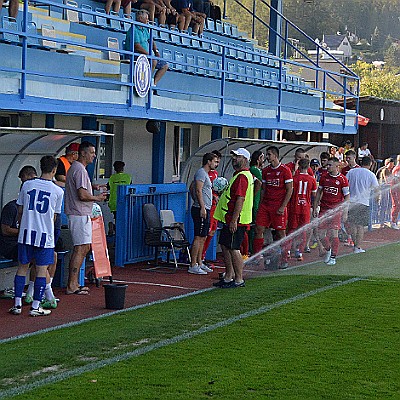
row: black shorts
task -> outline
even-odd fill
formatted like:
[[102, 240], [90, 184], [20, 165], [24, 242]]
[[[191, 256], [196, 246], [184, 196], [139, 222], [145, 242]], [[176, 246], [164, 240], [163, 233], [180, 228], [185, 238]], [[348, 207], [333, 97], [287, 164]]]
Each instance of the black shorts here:
[[368, 226], [370, 222], [370, 210], [369, 206], [363, 205], [365, 204], [350, 203], [348, 214], [348, 222], [355, 225], [362, 226]]
[[237, 227], [237, 231], [234, 233], [230, 232], [229, 227], [228, 225], [224, 224], [219, 237], [219, 244], [223, 245], [227, 248], [231, 250], [240, 250], [241, 245], [246, 231], [246, 227], [244, 226], [239, 226]]
[[210, 210], [206, 210], [207, 214], [206, 218], [201, 218], [200, 213], [200, 208], [192, 206], [191, 210], [191, 214], [194, 224], [194, 236], [203, 237], [207, 237], [208, 235], [210, 223]]

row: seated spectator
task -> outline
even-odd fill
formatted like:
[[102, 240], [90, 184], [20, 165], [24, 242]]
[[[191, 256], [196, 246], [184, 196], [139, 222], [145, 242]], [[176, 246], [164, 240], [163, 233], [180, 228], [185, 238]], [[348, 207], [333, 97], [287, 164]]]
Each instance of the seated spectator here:
[[184, 23], [181, 22], [178, 26], [179, 30], [187, 31], [189, 27], [192, 27], [192, 34], [202, 36], [204, 28], [205, 22], [206, 14], [198, 12], [193, 10], [191, 2], [187, 0], [171, 0], [171, 4], [177, 11], [180, 15], [184, 16]]
[[[151, 47], [153, 52], [154, 56], [160, 57], [160, 55], [154, 40], [151, 46], [150, 45], [149, 41], [150, 37], [150, 33], [148, 28], [137, 25], [134, 30], [134, 52], [141, 54], [149, 55], [149, 48]], [[165, 61], [161, 60], [156, 60], [152, 59], [152, 71], [156, 70], [154, 77], [154, 86], [156, 86], [162, 77], [168, 69], [168, 65]], [[148, 24], [149, 20], [149, 14], [147, 10], [139, 10], [136, 14], [136, 20], [144, 24]], [[125, 45], [125, 49], [129, 51], [132, 49], [131, 39], [132, 33], [132, 26], [128, 31], [126, 36]], [[153, 93], [157, 95], [156, 91]]]
[[[19, 0], [9, 0], [8, 9], [8, 13], [9, 17], [16, 18], [17, 18], [19, 7]], [[4, 0], [0, 0], [0, 15], [3, 6]]]
[[166, 14], [167, 8], [163, 2], [156, 1], [150, 0], [130, 0], [132, 1], [127, 1], [128, 5], [127, 7], [124, 7], [124, 13], [130, 15], [131, 13], [131, 6], [138, 10], [147, 10], [149, 14], [149, 21], [154, 22], [156, 16], [159, 25], [165, 25], [166, 21]]
[[121, 0], [99, 0], [100, 2], [105, 3], [105, 12], [108, 14], [110, 14], [111, 8], [112, 6], [113, 11], [117, 13], [119, 13], [119, 12], [121, 5]]
[[166, 8], [166, 23], [169, 27], [170, 29], [172, 28], [176, 28], [176, 26], [183, 26], [185, 21], [185, 20], [184, 16], [179, 14], [175, 8], [171, 5], [171, 0], [155, 0], [157, 4], [164, 5]]

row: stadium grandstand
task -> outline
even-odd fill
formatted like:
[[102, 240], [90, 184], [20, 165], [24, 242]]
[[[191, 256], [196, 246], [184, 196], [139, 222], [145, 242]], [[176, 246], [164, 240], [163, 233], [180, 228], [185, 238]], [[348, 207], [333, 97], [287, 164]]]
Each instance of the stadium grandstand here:
[[[93, 0], [51, 0], [31, 1], [25, 0], [20, 3], [17, 17], [9, 17], [7, 1], [1, 10], [0, 39], [0, 155], [3, 167], [0, 177], [2, 206], [17, 195], [18, 185], [14, 178], [19, 168], [28, 163], [37, 166], [42, 154], [61, 155], [66, 146], [81, 137], [90, 140], [98, 146], [98, 160], [90, 175], [98, 182], [104, 182], [111, 176], [113, 160], [124, 160], [126, 172], [132, 175], [134, 185], [118, 195], [127, 197], [120, 207], [128, 207], [134, 196], [160, 194], [160, 205], [186, 209], [186, 186], [191, 162], [199, 160], [197, 150], [215, 139], [226, 150], [243, 145], [242, 139], [251, 147], [257, 140], [261, 149], [271, 141], [279, 142], [283, 139], [282, 132], [296, 132], [315, 154], [328, 142], [330, 134], [353, 135], [357, 133], [358, 97], [358, 76], [297, 27], [284, 16], [282, 0], [261, 1], [269, 10], [269, 20], [260, 17], [236, 0], [232, 0], [269, 32], [268, 48], [257, 42], [254, 34], [241, 31], [226, 19], [218, 20], [207, 18], [203, 35], [197, 36], [190, 30], [181, 32], [157, 21], [146, 26], [159, 51], [146, 57], [135, 54], [133, 45], [127, 48], [135, 28], [144, 26], [135, 19], [135, 10], [129, 15], [113, 12], [105, 15], [104, 4]], [[132, 233], [118, 234], [122, 227], [133, 226], [140, 217], [132, 214], [132, 224], [117, 221], [117, 246], [121, 255], [120, 264], [141, 259], [149, 254], [127, 255], [131, 249]], [[165, 60], [170, 68], [157, 86], [151, 81], [151, 60]], [[317, 57], [312, 59], [290, 39], [293, 32], [302, 35], [306, 47], [316, 49]], [[323, 53], [340, 66], [337, 72], [321, 68], [317, 62]], [[291, 160], [297, 143], [286, 147], [285, 158]], [[300, 74], [301, 69], [316, 78], [306, 82]], [[351, 98], [356, 104], [355, 110], [346, 109], [346, 101]], [[304, 64], [291, 56], [295, 52], [305, 58]], [[344, 107], [335, 107], [332, 99], [341, 99]], [[151, 126], [156, 129], [149, 129], [149, 121], [159, 121]], [[179, 201], [170, 200], [179, 193]]]

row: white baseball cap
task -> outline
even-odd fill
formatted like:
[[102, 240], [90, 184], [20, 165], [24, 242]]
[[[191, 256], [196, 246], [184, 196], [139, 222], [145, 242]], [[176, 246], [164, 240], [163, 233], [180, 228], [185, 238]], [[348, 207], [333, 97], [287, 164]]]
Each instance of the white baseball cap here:
[[233, 150], [230, 152], [236, 155], [245, 157], [248, 160], [250, 160], [251, 156], [250, 157], [250, 152], [244, 148], [238, 148], [237, 150]]

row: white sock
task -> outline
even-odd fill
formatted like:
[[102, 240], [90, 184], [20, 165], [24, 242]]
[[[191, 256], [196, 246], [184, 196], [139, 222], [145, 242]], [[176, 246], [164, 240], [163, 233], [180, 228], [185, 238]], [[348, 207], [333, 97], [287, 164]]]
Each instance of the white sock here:
[[22, 306], [22, 298], [20, 297], [16, 297], [15, 296], [14, 301], [15, 306], [19, 306], [18, 307]]
[[34, 309], [38, 309], [40, 305], [40, 301], [36, 300], [33, 300], [32, 304], [32, 308]]
[[55, 297], [50, 283], [46, 284], [45, 290], [44, 294], [45, 292], [45, 298], [48, 300], [53, 300]]

